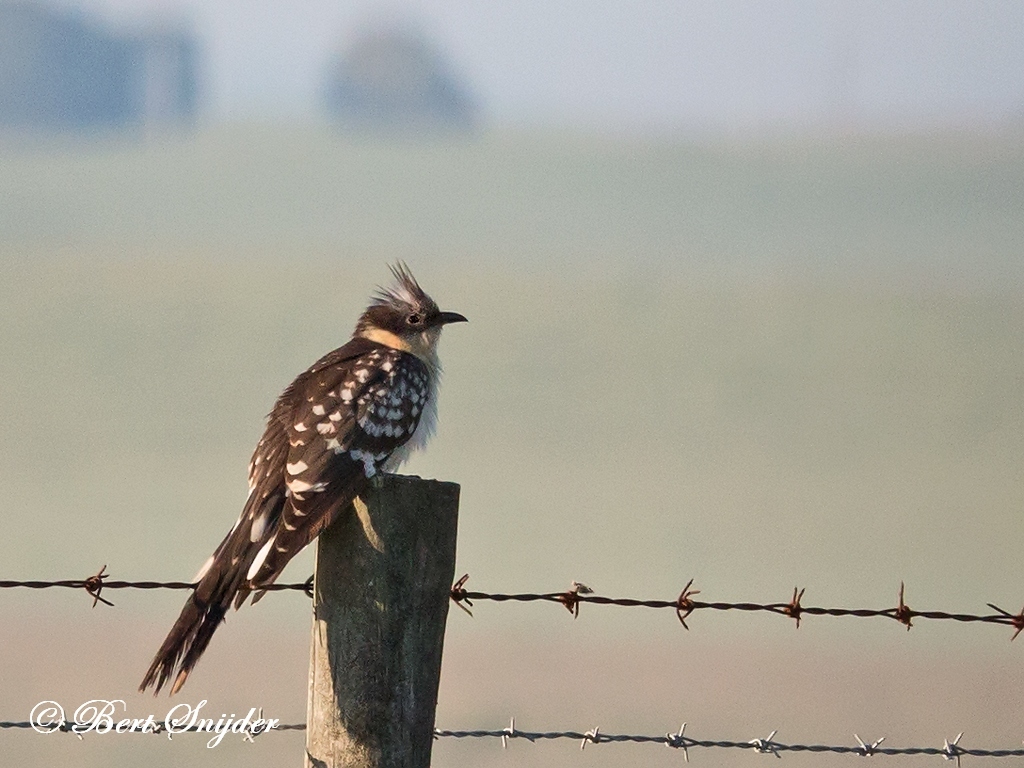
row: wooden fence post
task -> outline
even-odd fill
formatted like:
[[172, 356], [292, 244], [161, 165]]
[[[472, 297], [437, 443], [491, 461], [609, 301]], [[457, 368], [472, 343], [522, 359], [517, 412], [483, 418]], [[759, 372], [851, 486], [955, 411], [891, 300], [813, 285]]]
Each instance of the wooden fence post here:
[[306, 752], [306, 768], [429, 768], [445, 625], [454, 570], [459, 488], [458, 484], [390, 475], [319, 535], [315, 570]]

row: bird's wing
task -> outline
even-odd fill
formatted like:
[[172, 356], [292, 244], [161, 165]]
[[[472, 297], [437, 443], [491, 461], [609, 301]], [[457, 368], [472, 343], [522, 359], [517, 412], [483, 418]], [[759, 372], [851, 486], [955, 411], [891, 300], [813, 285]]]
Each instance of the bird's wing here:
[[410, 439], [419, 422], [428, 392], [426, 367], [416, 356], [375, 344], [358, 356], [313, 368], [294, 395], [290, 422], [286, 427], [288, 445], [283, 470], [275, 467], [282, 480], [283, 506], [261, 510], [253, 522], [252, 533], [260, 529], [259, 549], [245, 575], [252, 589], [273, 583], [290, 559], [308, 543], [360, 494], [392, 453]]
[[278, 399], [250, 464], [250, 494], [237, 521], [195, 578], [197, 584], [143, 679], [140, 690], [153, 686], [157, 692], [173, 677], [172, 693], [179, 690], [198, 661], [233, 601], [237, 609], [250, 593], [273, 582], [291, 558], [319, 533], [365, 486], [395, 448], [406, 442], [415, 430], [427, 396], [427, 372], [423, 363], [413, 356], [363, 339], [356, 339], [321, 359], [292, 383]]
[[298, 376], [278, 398], [267, 419], [267, 425], [250, 459], [248, 476], [249, 494], [236, 522], [193, 580], [202, 584], [209, 571], [230, 571], [234, 574], [231, 595], [241, 588], [244, 593], [236, 598], [237, 608], [249, 593], [244, 587], [249, 567], [265, 542], [278, 527], [288, 493], [286, 485], [286, 468], [291, 445], [296, 439], [292, 434], [297, 421], [294, 414], [302, 408], [311, 379], [329, 370], [348, 365], [380, 346], [360, 339], [356, 339], [327, 354]]

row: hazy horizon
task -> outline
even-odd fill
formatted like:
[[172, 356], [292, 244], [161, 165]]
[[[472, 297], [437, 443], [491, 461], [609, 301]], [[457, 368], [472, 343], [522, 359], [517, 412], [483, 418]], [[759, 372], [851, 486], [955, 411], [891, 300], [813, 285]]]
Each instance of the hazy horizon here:
[[954, 0], [881, 2], [799, 0], [761, 3], [737, 0], [715, 3], [650, 0], [642, 3], [526, 0], [490, 3], [402, 0], [381, 5], [310, 0], [299, 10], [280, 0], [206, 3], [190, 0], [49, 0], [49, 4], [72, 8], [119, 26], [171, 25], [194, 29], [201, 44], [200, 90], [203, 119], [217, 121], [253, 118], [302, 119], [320, 109], [320, 91], [330, 61], [359, 31], [388, 24], [412, 27], [437, 44], [482, 104], [486, 121], [499, 126], [522, 125], [633, 132], [690, 133], [921, 129], [1021, 124], [1024, 112], [1024, 5], [1012, 2], [965, 4]]

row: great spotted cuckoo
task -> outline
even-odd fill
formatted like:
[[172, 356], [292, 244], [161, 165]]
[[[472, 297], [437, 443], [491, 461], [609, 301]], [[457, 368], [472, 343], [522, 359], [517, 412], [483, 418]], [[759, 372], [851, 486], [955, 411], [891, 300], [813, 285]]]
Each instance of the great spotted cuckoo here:
[[251, 593], [255, 602], [282, 571], [287, 563], [355, 500], [379, 473], [393, 471], [414, 450], [423, 446], [435, 428], [436, 396], [440, 370], [436, 348], [444, 324], [467, 321], [460, 313], [442, 311], [422, 289], [404, 264], [393, 267], [394, 285], [379, 291], [359, 318], [351, 341], [324, 356], [299, 376], [281, 393], [268, 417], [268, 423], [249, 464], [249, 495], [237, 521], [195, 577], [196, 586], [141, 682], [140, 691], [152, 686], [156, 694], [173, 676], [172, 695], [182, 687], [232, 604], [237, 610]]

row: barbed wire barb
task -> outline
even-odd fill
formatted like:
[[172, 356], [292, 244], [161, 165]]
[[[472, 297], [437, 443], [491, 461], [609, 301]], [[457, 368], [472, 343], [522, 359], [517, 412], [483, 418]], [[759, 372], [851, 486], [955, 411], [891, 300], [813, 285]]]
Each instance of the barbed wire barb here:
[[986, 604], [991, 608], [1007, 618], [1015, 629], [1015, 631], [1011, 638], [1011, 642], [1016, 639], [1019, 634], [1024, 630], [1024, 607], [1021, 612], [1015, 615], [1011, 614], [991, 603]]
[[854, 736], [860, 746], [860, 754], [865, 757], [872, 757], [881, 743], [885, 740], [884, 736], [871, 743], [870, 745], [866, 744], [855, 732]]
[[516, 734], [515, 727], [515, 718], [513, 715], [510, 719], [510, 724], [505, 733], [502, 734], [501, 738], [502, 750], [507, 749], [509, 738], [515, 738]]
[[[255, 737], [259, 735], [264, 732], [260, 732], [253, 734], [250, 730], [246, 730], [243, 734], [243, 742], [247, 742], [253, 744], [255, 743]], [[263, 707], [261, 706], [258, 710], [258, 714], [257, 716], [258, 720], [263, 720]]]
[[594, 591], [588, 586], [574, 580], [571, 582], [570, 589], [559, 596], [559, 601], [567, 608], [574, 618], [578, 618], [579, 612], [580, 595], [591, 595]]
[[687, 723], [683, 721], [678, 733], [666, 733], [666, 746], [677, 749], [682, 749], [684, 756], [684, 762], [689, 763], [689, 757], [687, 740], [685, 736], [685, 730]]
[[805, 592], [805, 588], [798, 589], [797, 587], [794, 587], [792, 600], [787, 605], [785, 609], [786, 613], [795, 620], [796, 628], [799, 629], [803, 609], [801, 605], [801, 600]]
[[957, 746], [964, 732], [960, 732], [955, 739], [951, 742], [944, 740], [944, 744], [942, 756], [944, 760], [955, 760], [958, 768], [960, 768], [961, 762], [961, 755], [964, 752]]
[[97, 573], [85, 580], [84, 589], [94, 598], [92, 607], [96, 608], [97, 602], [101, 602], [109, 606], [114, 607], [113, 603], [105, 599], [100, 595], [104, 585], [103, 582], [107, 577], [106, 570], [107, 566], [105, 563]]
[[694, 580], [692, 577], [684, 587], [676, 601], [676, 614], [678, 619], [684, 628], [689, 632], [689, 628], [685, 620], [692, 612], [695, 608], [692, 596], [700, 593], [700, 590], [695, 590], [691, 589]]
[[588, 742], [600, 743], [600, 727], [595, 727], [595, 728], [584, 733], [580, 746], [581, 751], [584, 750]]
[[782, 758], [778, 751], [778, 746], [772, 741], [778, 730], [772, 730], [765, 739], [756, 738], [747, 743], [751, 744], [758, 753], [767, 754], [772, 754], [777, 758]]
[[450, 594], [451, 598], [454, 603], [471, 617], [474, 616], [471, 609], [472, 603], [466, 596], [465, 585], [469, 578], [468, 572], [458, 579], [452, 587]]
[[906, 604], [904, 600], [905, 588], [905, 584], [901, 580], [898, 598], [898, 605], [894, 617], [899, 622], [906, 625], [908, 632], [912, 626], [911, 618], [914, 614]]

